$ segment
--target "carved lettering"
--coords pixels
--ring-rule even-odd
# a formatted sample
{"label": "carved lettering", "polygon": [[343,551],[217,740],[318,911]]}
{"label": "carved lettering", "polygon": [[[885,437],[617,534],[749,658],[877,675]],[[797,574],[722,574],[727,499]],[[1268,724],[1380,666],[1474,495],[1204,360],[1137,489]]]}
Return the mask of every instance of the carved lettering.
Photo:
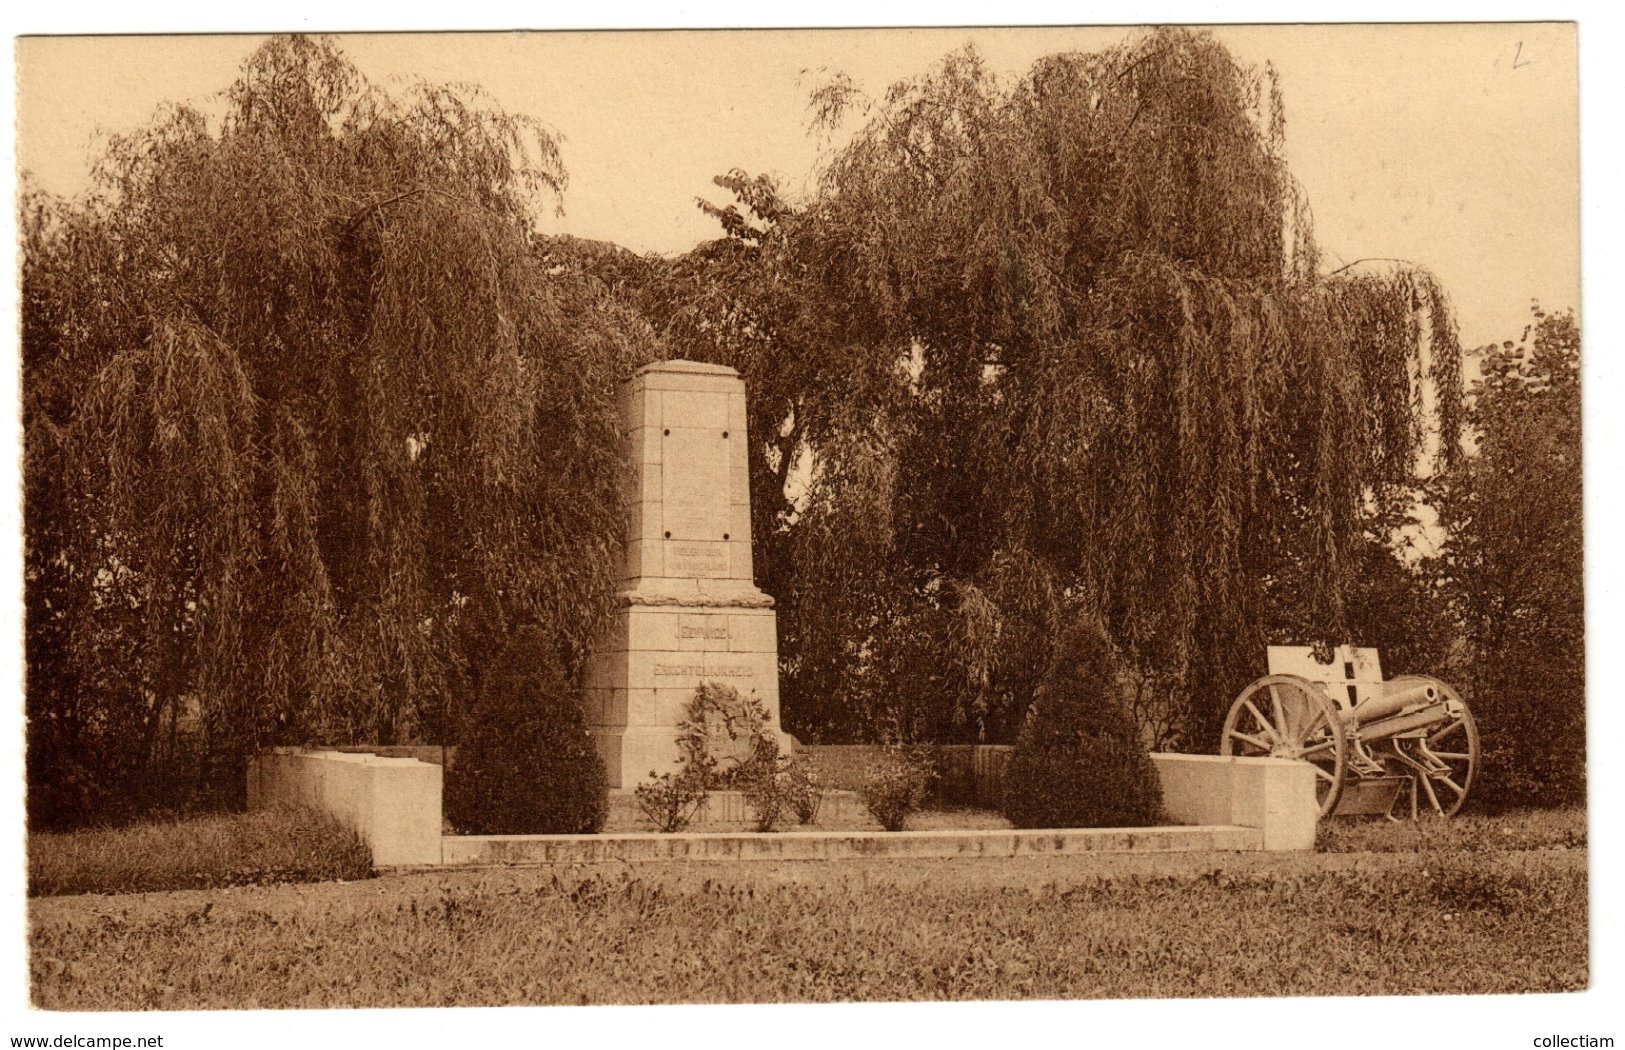
{"label": "carved lettering", "polygon": [[678,676],[708,678],[753,677],[755,673],[754,669],[746,665],[726,665],[708,666],[700,664],[662,664],[658,663],[654,665],[653,672],[656,676]]}
{"label": "carved lettering", "polygon": [[726,547],[720,543],[682,543],[668,542],[666,546],[666,562],[669,575],[694,575],[725,572],[728,568]]}
{"label": "carved lettering", "polygon": [[690,639],[729,640],[730,636],[729,630],[726,624],[712,626],[680,625],[678,629],[678,637],[685,640]]}

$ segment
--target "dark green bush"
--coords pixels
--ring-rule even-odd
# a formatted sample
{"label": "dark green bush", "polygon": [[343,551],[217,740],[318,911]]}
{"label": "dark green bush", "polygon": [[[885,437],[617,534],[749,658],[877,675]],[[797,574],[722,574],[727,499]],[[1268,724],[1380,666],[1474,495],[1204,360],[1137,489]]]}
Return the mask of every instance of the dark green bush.
{"label": "dark green bush", "polygon": [[1058,642],[1056,653],[1024,721],[1005,774],[1005,816],[1019,828],[1146,826],[1161,819],[1161,784],[1123,703],[1112,645],[1100,627],[1087,621],[1072,625]]}
{"label": "dark green bush", "polygon": [[589,736],[579,693],[567,680],[550,639],[537,627],[518,630],[483,677],[483,694],[465,728],[455,761],[446,774],[446,816],[460,832],[470,834],[575,834],[599,832],[607,816],[607,779],[605,768]]}

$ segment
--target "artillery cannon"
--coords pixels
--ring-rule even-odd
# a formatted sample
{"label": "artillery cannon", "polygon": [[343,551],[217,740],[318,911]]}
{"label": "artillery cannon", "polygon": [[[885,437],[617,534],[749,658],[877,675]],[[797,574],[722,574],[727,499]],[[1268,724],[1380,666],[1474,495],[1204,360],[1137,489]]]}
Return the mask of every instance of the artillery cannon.
{"label": "artillery cannon", "polygon": [[1222,731],[1220,754],[1282,757],[1308,761],[1316,768],[1321,815],[1387,814],[1393,820],[1396,805],[1407,796],[1412,820],[1425,806],[1440,817],[1455,815],[1465,801],[1480,761],[1477,729],[1467,705],[1452,687],[1433,677],[1409,675],[1383,682],[1377,649],[1339,646],[1328,663],[1319,661],[1310,647],[1269,646],[1268,675],[1248,685],[1232,705]]}

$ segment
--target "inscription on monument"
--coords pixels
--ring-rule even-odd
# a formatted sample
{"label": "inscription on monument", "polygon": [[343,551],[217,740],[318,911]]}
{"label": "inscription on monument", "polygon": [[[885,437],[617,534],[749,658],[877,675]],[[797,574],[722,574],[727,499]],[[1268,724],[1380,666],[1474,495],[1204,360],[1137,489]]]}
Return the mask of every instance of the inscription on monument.
{"label": "inscription on monument", "polygon": [[726,624],[712,626],[708,625],[698,626],[685,624],[678,627],[678,637],[683,640],[694,639],[729,640],[730,636],[729,630]]}
{"label": "inscription on monument", "polygon": [[696,676],[706,678],[753,677],[755,673],[754,669],[746,665],[725,665],[709,666],[701,664],[667,664],[655,663],[653,673],[657,676]]}
{"label": "inscription on monument", "polygon": [[726,545],[722,543],[668,542],[666,548],[667,575],[684,576],[697,576],[726,573],[728,568],[728,554]]}

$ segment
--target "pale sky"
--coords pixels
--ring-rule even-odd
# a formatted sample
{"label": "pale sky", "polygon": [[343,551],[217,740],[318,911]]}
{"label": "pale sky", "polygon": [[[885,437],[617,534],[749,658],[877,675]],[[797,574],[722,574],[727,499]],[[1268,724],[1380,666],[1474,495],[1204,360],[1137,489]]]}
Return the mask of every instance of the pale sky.
{"label": "pale sky", "polygon": [[[1404,258],[1435,270],[1457,305],[1465,346],[1519,336],[1532,297],[1553,308],[1578,305],[1578,165],[1576,44],[1572,25],[1503,24],[1471,26],[1257,26],[1218,29],[1217,36],[1244,63],[1275,62],[1287,105],[1289,165],[1308,193],[1328,268],[1366,257]],[[849,73],[870,95],[972,41],[994,69],[1014,78],[1044,53],[1109,46],[1131,30],[1092,28],[350,35],[339,38],[346,53],[375,82],[413,76],[478,83],[505,108],[539,118],[559,133],[570,180],[562,219],[547,219],[546,228],[615,242],[639,251],[680,252],[719,231],[693,204],[695,196],[729,199],[710,179],[735,167],[774,174],[793,196],[808,194],[821,146],[806,130],[806,97],[822,69]],[[18,42],[18,162],[50,191],[82,190],[98,134],[138,127],[166,100],[209,104],[261,38],[246,36],[24,38]]]}

